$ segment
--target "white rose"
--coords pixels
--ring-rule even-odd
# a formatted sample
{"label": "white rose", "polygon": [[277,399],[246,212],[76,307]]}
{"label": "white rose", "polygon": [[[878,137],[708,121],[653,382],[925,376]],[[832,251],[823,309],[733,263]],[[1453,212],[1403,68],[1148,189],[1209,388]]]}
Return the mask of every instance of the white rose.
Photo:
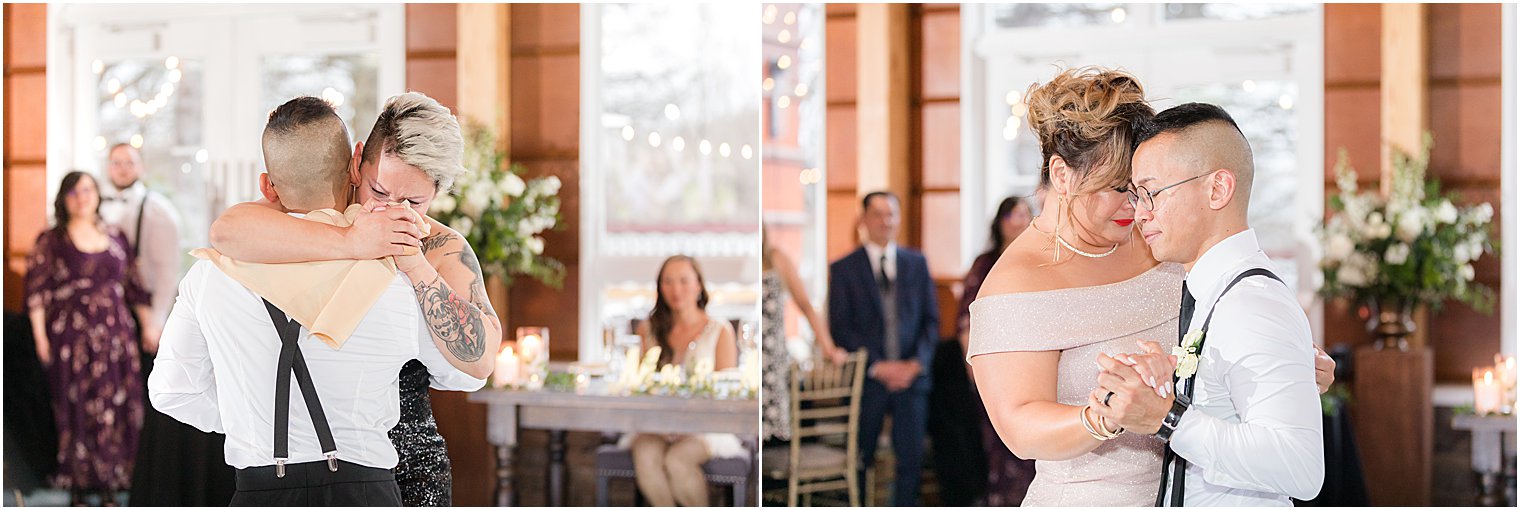
{"label": "white rose", "polygon": [[1384,215],[1381,212],[1375,211],[1368,216],[1367,221],[1367,225],[1371,226],[1382,225],[1385,221]]}
{"label": "white rose", "polygon": [[1474,236],[1469,239],[1468,250],[1470,254],[1470,260],[1476,260],[1482,256],[1485,252],[1482,241],[1478,237]]}
{"label": "white rose", "polygon": [[1479,223],[1485,224],[1490,222],[1492,219],[1494,211],[1491,204],[1486,202],[1479,205],[1475,208],[1475,217]]}
{"label": "white rose", "polygon": [[1396,243],[1387,249],[1384,255],[1385,262],[1395,265],[1401,265],[1406,262],[1410,253],[1410,249],[1409,245],[1402,243]]}
{"label": "white rose", "polygon": [[540,237],[534,236],[525,241],[526,245],[531,253],[538,255],[542,254],[544,247],[544,240]]}
{"label": "white rose", "polygon": [[1365,285],[1367,282],[1366,276],[1359,266],[1347,264],[1339,268],[1336,274],[1336,278],[1337,282],[1345,286],[1358,287]]}
{"label": "white rose", "polygon": [[1453,249],[1453,257],[1457,263],[1465,263],[1473,259],[1472,253],[1470,249],[1470,245],[1466,243],[1457,243]]}
{"label": "white rose", "polygon": [[545,191],[545,195],[556,195],[562,186],[560,179],[556,176],[550,175],[544,179]]}
{"label": "white rose", "polygon": [[1185,378],[1190,377],[1197,372],[1199,358],[1195,355],[1187,355],[1179,358],[1177,367],[1175,373],[1178,377]]}
{"label": "white rose", "polygon": [[1416,206],[1405,211],[1400,215],[1398,220],[1397,235],[1400,240],[1406,242],[1412,242],[1417,239],[1424,229],[1427,214],[1423,208]]}
{"label": "white rose", "polygon": [[522,218],[517,225],[517,232],[520,234],[537,233],[534,229],[535,224],[531,218]]}
{"label": "white rose", "polygon": [[453,211],[457,204],[457,200],[450,194],[444,193],[436,196],[432,203],[430,209],[435,212],[440,213],[447,213]]}
{"label": "white rose", "polygon": [[1452,224],[1456,222],[1458,218],[1458,211],[1452,203],[1448,200],[1443,200],[1436,209],[1434,213],[1435,220],[1440,224]]}
{"label": "white rose", "polygon": [[467,191],[461,205],[461,212],[468,216],[475,217],[479,217],[490,202],[490,197],[491,189],[483,187],[476,187]]}
{"label": "white rose", "polygon": [[1471,282],[1475,277],[1475,270],[1471,264],[1465,264],[1458,269],[1458,274],[1463,281]]}
{"label": "white rose", "polygon": [[450,227],[461,234],[468,236],[473,226],[473,221],[470,217],[462,216],[450,223]]}
{"label": "white rose", "polygon": [[1330,238],[1326,251],[1326,255],[1329,259],[1337,261],[1343,261],[1348,259],[1354,251],[1354,244],[1347,236],[1341,235],[1337,235]]}
{"label": "white rose", "polygon": [[502,181],[498,183],[498,191],[505,196],[513,197],[517,197],[522,195],[526,188],[526,184],[521,177],[514,173],[508,172],[505,176]]}

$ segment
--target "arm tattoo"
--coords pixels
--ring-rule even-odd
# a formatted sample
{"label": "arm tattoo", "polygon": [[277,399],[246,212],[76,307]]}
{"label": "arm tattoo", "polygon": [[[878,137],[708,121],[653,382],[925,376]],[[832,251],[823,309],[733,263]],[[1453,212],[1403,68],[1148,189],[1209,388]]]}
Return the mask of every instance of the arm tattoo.
{"label": "arm tattoo", "polygon": [[421,239],[421,251],[425,254],[441,247],[455,236],[447,232],[441,232]]}
{"label": "arm tattoo", "polygon": [[477,257],[471,248],[466,243],[459,253],[461,262],[464,266],[472,271],[475,276],[470,286],[470,302],[476,305],[484,312],[494,317],[496,313],[492,307],[484,285],[484,275]]}
{"label": "arm tattoo", "polygon": [[479,309],[467,302],[463,301],[446,285],[441,276],[428,283],[418,283],[414,285],[414,290],[419,299],[425,319],[434,337],[444,342],[450,352],[458,359],[465,362],[474,362],[481,358],[485,349],[485,331]]}

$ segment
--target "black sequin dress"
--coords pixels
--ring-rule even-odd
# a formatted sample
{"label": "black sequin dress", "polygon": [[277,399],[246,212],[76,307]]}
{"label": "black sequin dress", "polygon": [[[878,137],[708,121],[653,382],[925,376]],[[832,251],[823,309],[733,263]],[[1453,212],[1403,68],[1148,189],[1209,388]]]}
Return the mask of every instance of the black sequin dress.
{"label": "black sequin dress", "polygon": [[394,471],[404,506],[412,507],[427,506],[451,506],[451,467],[443,437],[439,434],[430,404],[429,377],[426,367],[419,360],[411,360],[403,368],[400,375],[400,421],[388,434],[398,452],[399,461]]}

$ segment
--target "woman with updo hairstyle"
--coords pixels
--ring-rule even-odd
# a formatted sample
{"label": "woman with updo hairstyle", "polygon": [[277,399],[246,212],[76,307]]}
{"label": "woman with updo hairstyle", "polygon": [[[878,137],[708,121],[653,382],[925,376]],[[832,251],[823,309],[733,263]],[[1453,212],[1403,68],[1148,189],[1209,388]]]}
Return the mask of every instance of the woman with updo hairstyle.
{"label": "woman with updo hairstyle", "polygon": [[1097,387],[1097,354],[1141,353],[1140,341],[1169,342],[1177,334],[1183,267],[1158,263],[1135,232],[1133,204],[1129,201],[1130,165],[1137,132],[1155,115],[1137,78],[1118,70],[1089,67],[1064,70],[1046,83],[1033,86],[1026,95],[1029,121],[1042,146],[1041,187],[1045,197],[1043,211],[998,257],[970,307],[968,358],[986,411],[1001,440],[1017,457],[1036,460],[1036,475],[1021,503],[1027,506],[1137,506],[1153,504],[1160,480],[1162,445],[1157,438],[1127,433],[1111,440],[1099,439],[1117,429],[1087,408],[1089,394]]}

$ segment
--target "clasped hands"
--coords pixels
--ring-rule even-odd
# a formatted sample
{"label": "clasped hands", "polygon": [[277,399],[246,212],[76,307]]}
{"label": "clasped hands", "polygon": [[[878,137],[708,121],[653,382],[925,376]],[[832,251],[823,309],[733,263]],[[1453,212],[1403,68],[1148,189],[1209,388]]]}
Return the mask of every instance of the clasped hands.
{"label": "clasped hands", "polygon": [[[1172,381],[1178,358],[1163,351],[1157,342],[1140,341],[1141,353],[1121,354],[1111,357],[1099,352],[1097,360],[1102,370],[1097,379],[1098,386],[1089,396],[1089,403],[1094,413],[1111,423],[1128,431],[1149,435],[1157,432],[1175,400],[1175,388]],[[1335,361],[1317,346],[1314,361],[1316,386],[1320,394],[1325,393],[1334,381]]]}
{"label": "clasped hands", "polygon": [[888,391],[894,393],[905,389],[911,386],[922,370],[918,361],[914,360],[902,360],[898,361],[883,360],[872,363],[870,376],[885,386]]}

